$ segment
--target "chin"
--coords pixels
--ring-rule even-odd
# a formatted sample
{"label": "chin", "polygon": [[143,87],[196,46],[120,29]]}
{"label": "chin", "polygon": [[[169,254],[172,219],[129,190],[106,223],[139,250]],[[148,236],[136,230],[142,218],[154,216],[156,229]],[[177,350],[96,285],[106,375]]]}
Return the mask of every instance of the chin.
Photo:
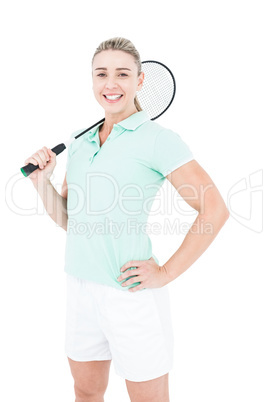
{"label": "chin", "polygon": [[117,105],[113,105],[109,106],[105,105],[102,104],[102,106],[105,112],[113,114],[114,113],[116,114],[125,112],[127,109],[127,107],[125,107]]}

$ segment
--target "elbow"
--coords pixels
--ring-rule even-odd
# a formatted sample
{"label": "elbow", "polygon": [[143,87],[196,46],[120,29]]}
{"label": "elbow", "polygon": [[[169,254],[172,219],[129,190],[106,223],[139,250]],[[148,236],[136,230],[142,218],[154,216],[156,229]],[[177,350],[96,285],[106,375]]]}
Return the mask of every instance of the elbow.
{"label": "elbow", "polygon": [[67,233],[68,225],[68,214],[66,214],[68,213],[64,214],[63,218],[60,224],[60,225],[64,231],[65,230]]}
{"label": "elbow", "polygon": [[223,210],[222,209],[219,219],[221,226],[223,226],[227,221],[230,215],[229,211],[227,208]]}
{"label": "elbow", "polygon": [[220,204],[215,204],[209,208],[207,210],[205,214],[202,214],[204,218],[204,216],[208,219],[215,219],[223,224],[227,221],[230,216],[230,213],[228,209],[225,204],[219,203]]}
{"label": "elbow", "polygon": [[216,209],[216,212],[217,214],[222,220],[227,221],[230,215],[229,211],[225,204],[226,203],[219,203]]}
{"label": "elbow", "polygon": [[62,226],[65,231],[67,232],[68,226],[68,216],[66,213],[66,219],[63,226]]}
{"label": "elbow", "polygon": [[223,208],[219,214],[218,221],[219,219],[219,227],[222,228],[224,226],[228,219],[230,215],[229,211],[226,207],[224,208]]}
{"label": "elbow", "polygon": [[225,210],[225,220],[227,221],[230,216],[230,213],[227,207]]}
{"label": "elbow", "polygon": [[225,206],[225,202],[224,204],[220,209],[220,214],[223,221],[227,221],[230,215],[230,213],[226,205]]}
{"label": "elbow", "polygon": [[227,221],[230,215],[230,214],[227,208],[219,207],[217,208],[215,207],[208,210],[206,214],[202,214],[201,217],[208,233],[215,235],[220,231]]}

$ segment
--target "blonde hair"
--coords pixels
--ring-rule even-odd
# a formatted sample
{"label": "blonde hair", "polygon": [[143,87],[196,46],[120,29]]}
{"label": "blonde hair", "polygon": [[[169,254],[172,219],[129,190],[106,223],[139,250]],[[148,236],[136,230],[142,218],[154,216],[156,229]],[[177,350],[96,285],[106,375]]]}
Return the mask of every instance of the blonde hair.
{"label": "blonde hair", "polygon": [[[111,49],[114,50],[120,50],[130,54],[134,57],[134,60],[138,68],[138,76],[139,76],[142,70],[142,66],[140,57],[139,53],[131,41],[122,37],[115,37],[110,39],[109,39],[102,42],[100,44],[97,48],[93,56],[92,61],[92,65],[95,56],[102,51]],[[142,110],[141,106],[137,98],[137,96],[135,96],[134,101],[135,106],[138,111]]]}

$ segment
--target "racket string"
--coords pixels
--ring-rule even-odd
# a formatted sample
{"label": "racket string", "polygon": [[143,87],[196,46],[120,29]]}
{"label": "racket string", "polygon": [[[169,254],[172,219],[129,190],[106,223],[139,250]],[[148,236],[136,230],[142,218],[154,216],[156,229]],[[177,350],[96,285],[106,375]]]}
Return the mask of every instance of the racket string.
{"label": "racket string", "polygon": [[163,113],[168,108],[172,101],[174,97],[175,93],[175,80],[172,74],[169,69],[162,64],[154,61],[142,62],[142,70],[145,76],[142,89],[137,93],[137,97],[142,108],[144,110],[148,113],[150,119],[154,119]]}

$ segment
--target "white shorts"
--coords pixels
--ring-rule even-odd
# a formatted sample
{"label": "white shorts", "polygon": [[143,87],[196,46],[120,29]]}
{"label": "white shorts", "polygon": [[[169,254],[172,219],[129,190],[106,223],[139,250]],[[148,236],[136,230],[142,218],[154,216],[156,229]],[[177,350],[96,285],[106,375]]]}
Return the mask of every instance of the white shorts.
{"label": "white shorts", "polygon": [[65,352],[70,359],[77,361],[112,360],[116,374],[128,380],[137,382],[150,380],[161,376],[169,372],[173,366],[173,347],[174,343],[172,322],[171,318],[169,294],[167,286],[160,288],[147,288],[141,291],[131,292],[77,278],[66,273],[67,277],[67,293]]}

